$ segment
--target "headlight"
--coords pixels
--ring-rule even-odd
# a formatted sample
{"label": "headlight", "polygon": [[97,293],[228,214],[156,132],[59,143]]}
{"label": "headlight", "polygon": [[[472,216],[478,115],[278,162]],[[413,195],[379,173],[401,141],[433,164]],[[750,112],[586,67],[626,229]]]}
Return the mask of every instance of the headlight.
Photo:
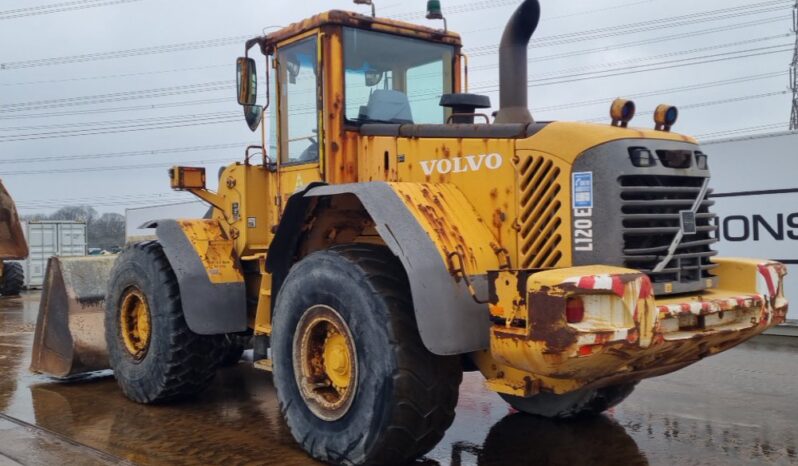
{"label": "headlight", "polygon": [[651,167],[656,165],[656,160],[654,154],[649,150],[645,148],[637,147],[633,147],[629,149],[630,155],[631,160],[634,166],[639,167]]}
{"label": "headlight", "polygon": [[708,156],[705,154],[701,152],[696,152],[696,167],[701,170],[707,170],[708,168]]}

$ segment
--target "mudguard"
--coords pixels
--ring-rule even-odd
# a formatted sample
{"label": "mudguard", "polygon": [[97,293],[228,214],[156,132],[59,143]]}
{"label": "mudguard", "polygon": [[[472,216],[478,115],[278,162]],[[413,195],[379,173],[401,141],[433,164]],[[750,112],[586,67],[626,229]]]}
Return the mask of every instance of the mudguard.
{"label": "mudguard", "polygon": [[156,234],[177,277],[185,319],[190,329],[197,334],[206,335],[240,332],[248,329],[245,285],[240,263],[234,248],[234,241],[228,237],[217,220],[198,219],[196,220],[161,220],[152,224],[156,229]]}
{"label": "mudguard", "polygon": [[[423,342],[429,351],[441,355],[461,354],[489,348],[490,325],[488,305],[477,303],[471,294],[465,281],[451,272],[447,259],[452,252],[461,254],[461,266],[470,277],[476,294],[481,297],[487,297],[486,270],[498,268],[499,260],[496,254],[493,236],[461,192],[452,185],[434,184],[371,182],[354,184],[315,187],[297,195],[308,199],[350,194],[357,197],[374,222],[377,231],[387,246],[400,260],[408,275],[418,328]],[[277,233],[298,236],[302,225]],[[275,265],[281,262],[278,257],[292,252],[270,253],[270,258]],[[293,204],[300,209],[305,208],[309,203],[297,201]],[[302,211],[302,219],[308,215]]]}

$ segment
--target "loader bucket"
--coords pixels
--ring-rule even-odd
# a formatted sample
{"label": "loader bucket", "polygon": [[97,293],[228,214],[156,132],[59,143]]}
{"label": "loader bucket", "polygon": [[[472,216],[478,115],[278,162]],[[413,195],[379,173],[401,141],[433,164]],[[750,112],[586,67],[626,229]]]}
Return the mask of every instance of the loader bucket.
{"label": "loader bucket", "polygon": [[49,258],[35,331],[31,367],[32,371],[61,378],[110,368],[104,334],[104,307],[106,287],[116,256],[102,256],[98,257]]}
{"label": "loader bucket", "polygon": [[26,258],[28,254],[28,247],[22,229],[18,214],[13,199],[0,181],[0,260],[21,260]]}

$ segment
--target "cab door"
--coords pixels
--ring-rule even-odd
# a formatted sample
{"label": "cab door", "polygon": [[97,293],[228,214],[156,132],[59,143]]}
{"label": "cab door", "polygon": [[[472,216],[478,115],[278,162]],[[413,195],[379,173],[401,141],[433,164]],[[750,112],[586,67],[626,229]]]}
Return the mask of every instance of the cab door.
{"label": "cab door", "polygon": [[321,120],[321,112],[323,100],[321,62],[319,58],[319,43],[318,33],[314,33],[277,47],[275,65],[277,74],[278,110],[277,115],[278,145],[279,208],[281,213],[289,197],[309,184],[322,179],[323,142],[319,139],[324,135]]}

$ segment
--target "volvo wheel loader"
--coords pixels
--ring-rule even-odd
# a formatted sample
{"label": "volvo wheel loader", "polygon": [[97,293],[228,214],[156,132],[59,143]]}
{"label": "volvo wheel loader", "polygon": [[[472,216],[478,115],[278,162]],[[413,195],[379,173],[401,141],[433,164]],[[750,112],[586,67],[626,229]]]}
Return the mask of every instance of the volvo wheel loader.
{"label": "volvo wheel loader", "polygon": [[[264,142],[221,171],[217,191],[210,190],[204,168],[178,166],[170,170],[171,187],[192,193],[213,207],[211,218],[151,221],[152,240],[129,245],[113,264],[64,259],[50,264],[32,369],[64,377],[84,370],[111,367],[125,396],[139,403],[161,403],[195,394],[206,388],[229,348],[224,341],[252,336],[256,368],[271,371],[284,418],[296,441],[314,458],[336,464],[402,464],[431,450],[452,422],[463,371],[481,371],[488,386],[517,410],[534,415],[565,417],[601,412],[625,399],[640,380],[672,372],[743,342],[785,319],[784,266],[767,260],[716,258],[708,157],[694,138],[670,131],[679,111],[660,105],[651,129],[628,126],[634,114],[633,102],[615,101],[608,125],[535,121],[527,108],[527,46],[541,16],[538,0],[525,0],[508,21],[499,50],[499,111],[491,118],[489,98],[467,93],[467,68],[460,37],[453,32],[341,11],[326,12],[245,43],[246,55],[237,61],[238,98],[250,127],[260,131]],[[260,52],[267,90],[260,92],[253,50]],[[440,17],[432,1],[429,17]]]}
{"label": "volvo wheel loader", "polygon": [[24,260],[28,254],[28,249],[14,201],[0,181],[0,296],[17,296],[24,286],[24,271],[22,265],[18,262],[7,262],[13,260]]}

